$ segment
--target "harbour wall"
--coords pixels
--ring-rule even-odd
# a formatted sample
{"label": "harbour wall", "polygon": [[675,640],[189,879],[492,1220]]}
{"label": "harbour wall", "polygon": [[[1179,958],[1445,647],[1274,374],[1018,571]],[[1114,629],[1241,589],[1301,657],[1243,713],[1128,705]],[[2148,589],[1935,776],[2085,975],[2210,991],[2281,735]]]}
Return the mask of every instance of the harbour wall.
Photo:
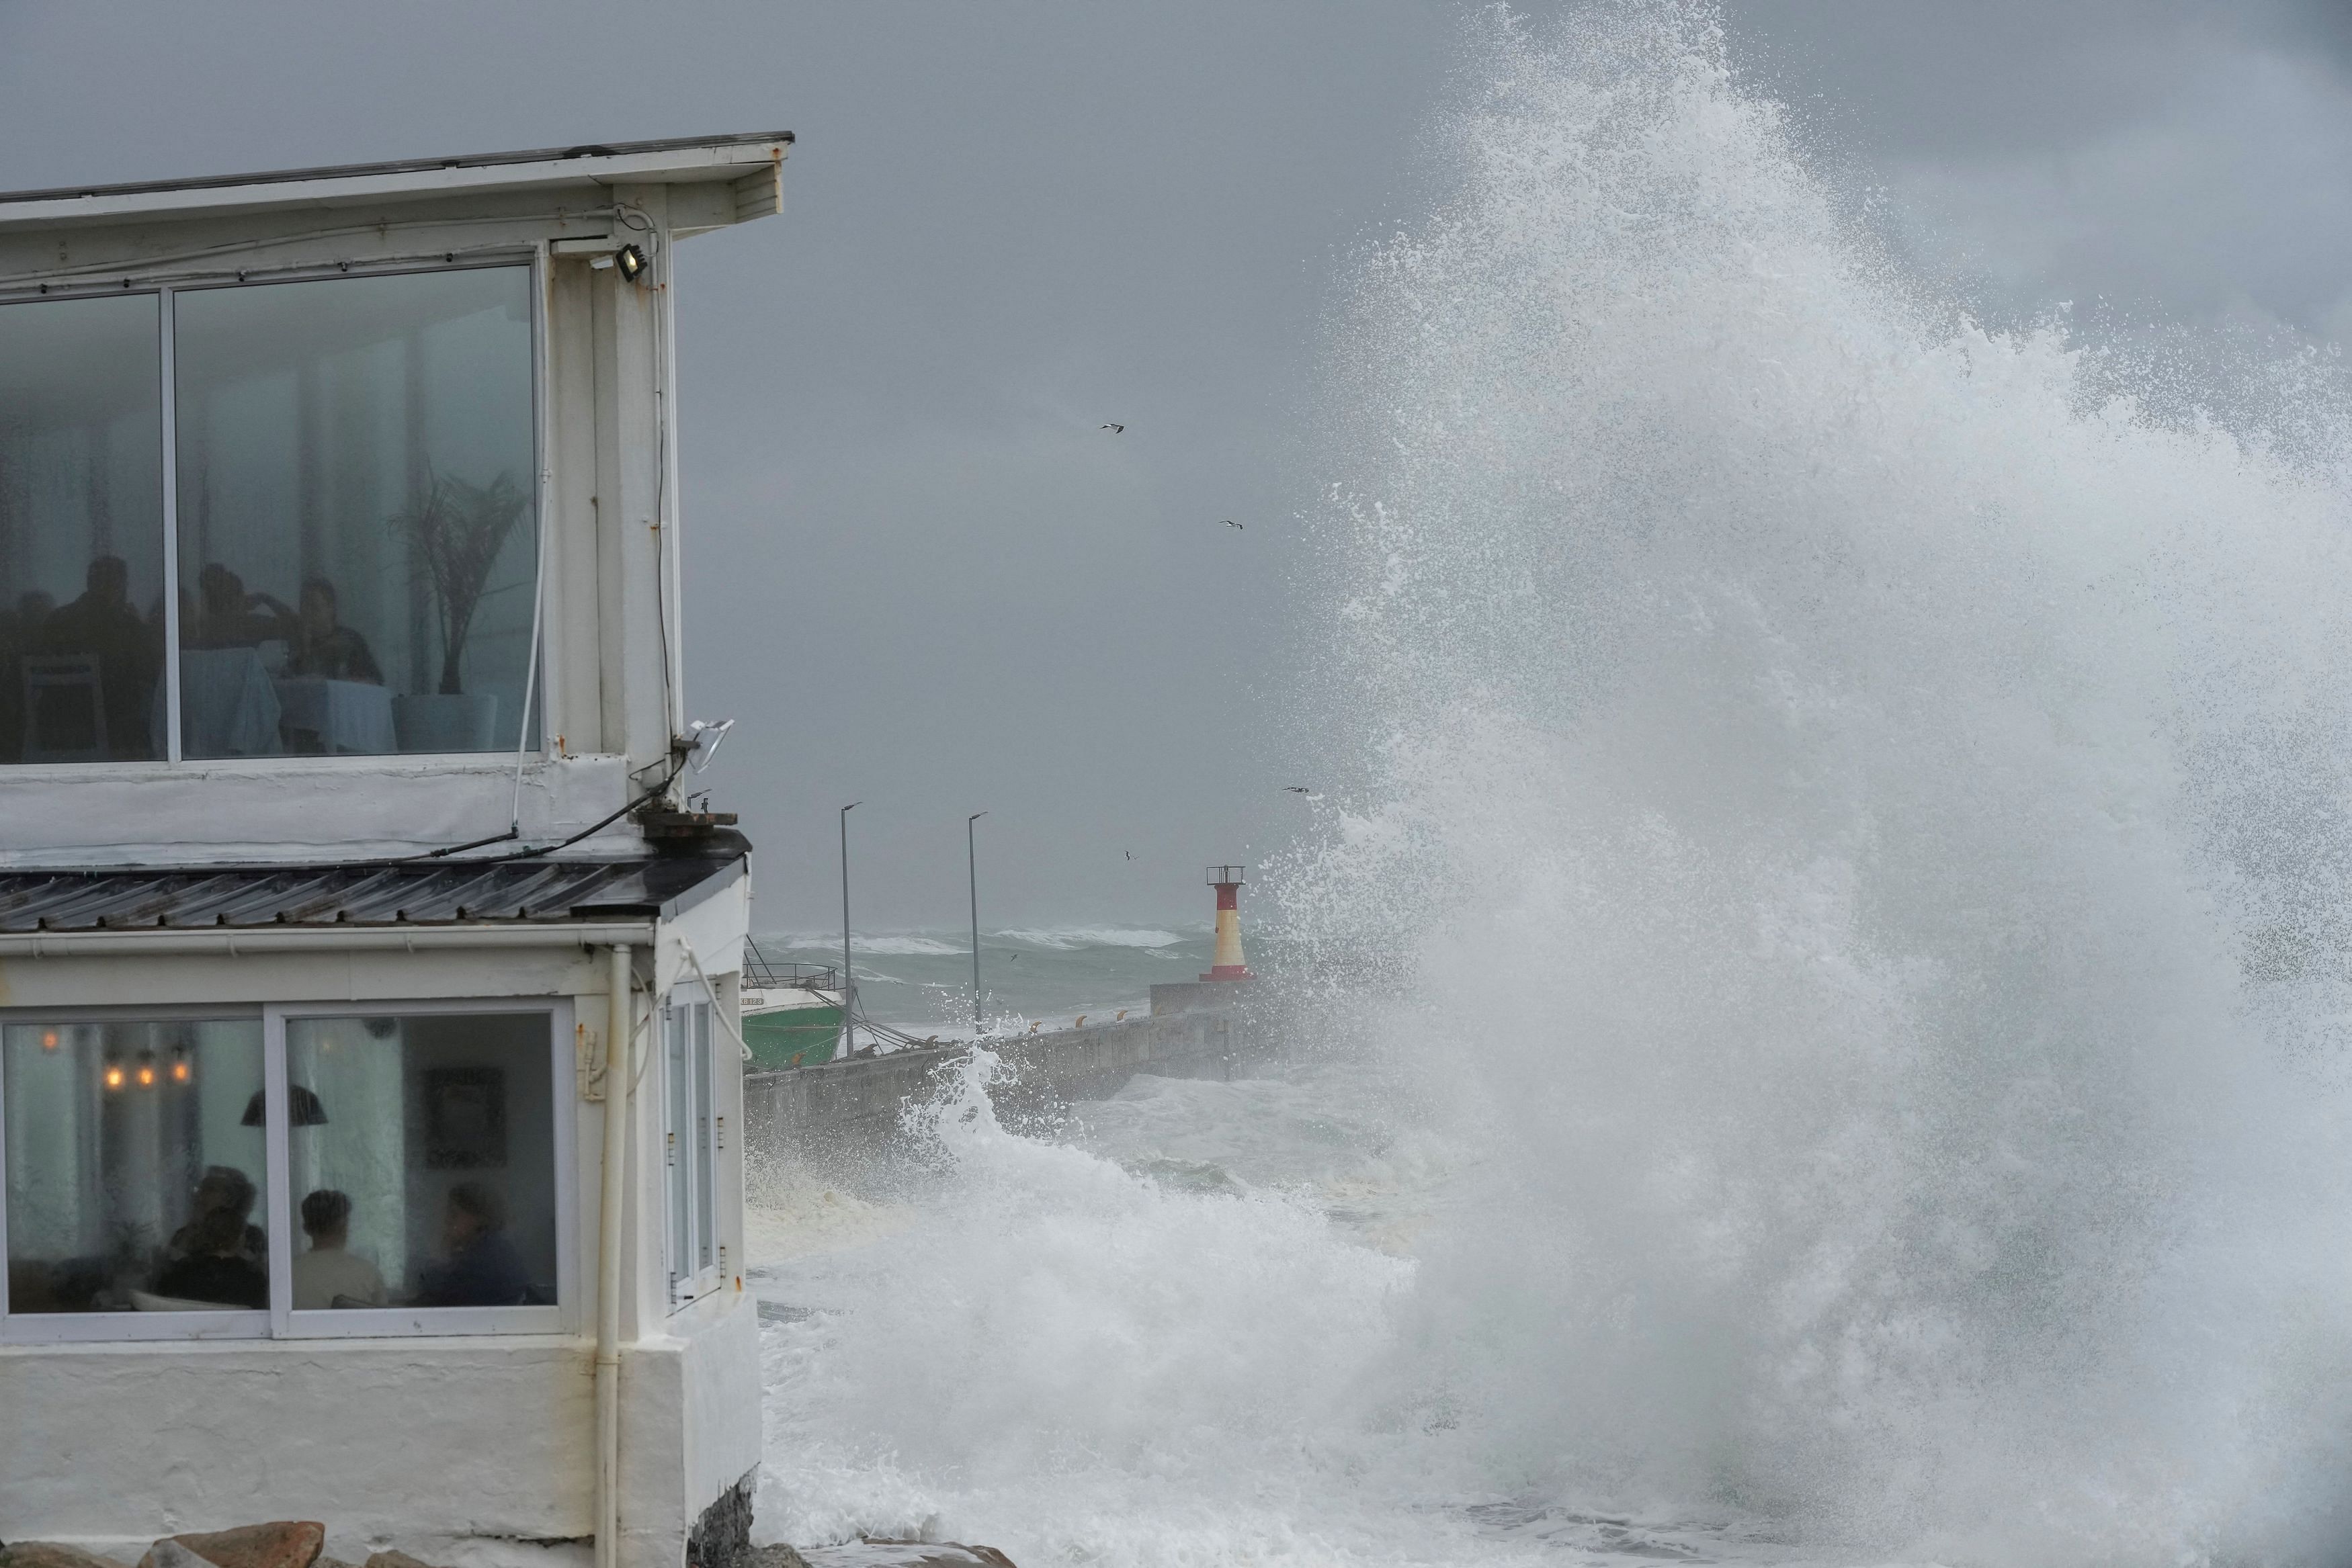
{"label": "harbour wall", "polygon": [[[1254,1053],[1257,1036],[1244,1009],[1202,1008],[988,1041],[1013,1073],[992,1095],[999,1113],[1017,1117],[1065,1103],[1109,1097],[1139,1072],[1167,1077],[1226,1078]],[[743,1081],[747,1148],[756,1155],[825,1159],[886,1149],[898,1141],[903,1109],[937,1093],[940,1073],[969,1053],[969,1041],[803,1067],[747,1073]]]}

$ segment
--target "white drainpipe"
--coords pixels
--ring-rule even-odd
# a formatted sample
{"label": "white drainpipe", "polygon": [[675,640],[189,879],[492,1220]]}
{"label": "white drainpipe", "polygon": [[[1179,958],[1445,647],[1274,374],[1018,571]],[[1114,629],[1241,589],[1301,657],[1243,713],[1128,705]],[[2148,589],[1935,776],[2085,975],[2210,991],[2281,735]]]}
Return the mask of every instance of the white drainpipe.
{"label": "white drainpipe", "polygon": [[604,1082],[604,1113],[600,1220],[595,1382],[597,1463],[594,1553],[595,1568],[619,1568],[619,1375],[623,1227],[630,1098],[635,1074],[635,1028],[630,946],[616,943],[610,948]]}

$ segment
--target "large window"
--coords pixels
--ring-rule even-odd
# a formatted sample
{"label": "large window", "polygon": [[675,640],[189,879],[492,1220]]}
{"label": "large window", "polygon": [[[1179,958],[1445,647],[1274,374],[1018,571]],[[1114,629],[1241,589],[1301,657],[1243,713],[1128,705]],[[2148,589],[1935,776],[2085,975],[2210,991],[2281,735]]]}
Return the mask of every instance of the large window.
{"label": "large window", "polygon": [[[526,712],[538,542],[531,277],[529,267],[497,266],[0,305],[0,762],[500,750],[536,739]],[[165,603],[165,559],[176,558],[177,592]],[[168,497],[163,482],[167,426],[174,467]]]}
{"label": "large window", "polygon": [[565,1258],[554,1019],[545,1008],[512,1010],[475,1008],[319,1013],[271,1009],[257,1019],[25,1019],[0,1024],[0,1148],[5,1148],[5,1310],[9,1322],[51,1337],[439,1333],[559,1327]]}

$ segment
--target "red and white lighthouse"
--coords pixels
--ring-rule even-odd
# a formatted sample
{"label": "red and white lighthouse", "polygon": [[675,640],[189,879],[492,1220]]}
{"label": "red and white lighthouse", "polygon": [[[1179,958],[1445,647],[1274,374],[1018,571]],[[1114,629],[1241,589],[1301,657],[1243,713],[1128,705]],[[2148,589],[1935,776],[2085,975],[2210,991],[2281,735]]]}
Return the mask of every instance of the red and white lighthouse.
{"label": "red and white lighthouse", "polygon": [[1206,880],[1217,893],[1215,938],[1212,969],[1199,977],[1203,981],[1245,980],[1254,977],[1244,958],[1238,918],[1238,893],[1245,879],[1246,867],[1236,865],[1209,866]]}

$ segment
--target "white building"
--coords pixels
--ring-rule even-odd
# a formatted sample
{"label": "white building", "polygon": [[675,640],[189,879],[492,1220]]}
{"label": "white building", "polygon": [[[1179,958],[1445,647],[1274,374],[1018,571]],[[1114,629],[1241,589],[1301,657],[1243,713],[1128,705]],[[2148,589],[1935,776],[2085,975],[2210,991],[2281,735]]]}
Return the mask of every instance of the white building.
{"label": "white building", "polygon": [[394,1546],[438,1563],[727,1563],[740,1547],[760,1445],[756,1314],[740,1284],[740,1055],[732,1023],[748,899],[747,846],[727,822],[681,810],[693,749],[683,695],[671,254],[678,239],[777,212],[788,136],[772,134],[0,196],[0,1534],[111,1546],[276,1517],[323,1520],[334,1556]]}

